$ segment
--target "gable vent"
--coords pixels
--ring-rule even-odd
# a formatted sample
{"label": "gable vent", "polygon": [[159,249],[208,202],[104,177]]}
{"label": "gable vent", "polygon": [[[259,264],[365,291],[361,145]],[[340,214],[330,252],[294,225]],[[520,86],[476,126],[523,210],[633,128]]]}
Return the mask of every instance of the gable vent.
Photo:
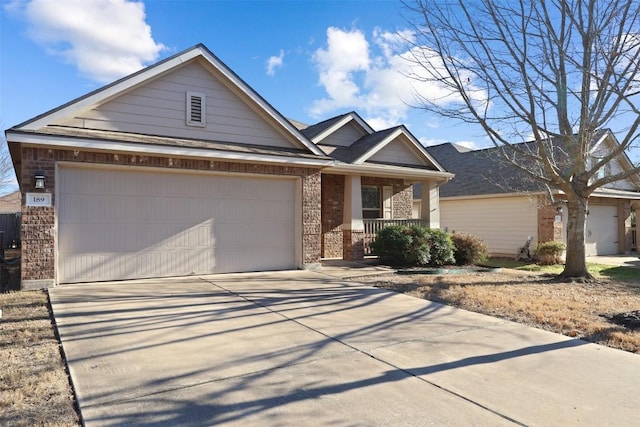
{"label": "gable vent", "polygon": [[192,126],[205,127],[206,123],[206,96],[202,93],[188,91],[186,95],[186,100],[187,104],[186,109],[186,121],[187,125]]}

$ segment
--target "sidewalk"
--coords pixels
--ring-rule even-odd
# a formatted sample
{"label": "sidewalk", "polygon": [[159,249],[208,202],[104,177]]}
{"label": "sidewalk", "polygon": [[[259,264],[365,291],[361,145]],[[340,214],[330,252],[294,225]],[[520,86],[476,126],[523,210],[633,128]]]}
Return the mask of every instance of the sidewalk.
{"label": "sidewalk", "polygon": [[605,264],[603,265],[620,266],[634,268],[640,268],[640,259],[637,254],[622,254],[618,255],[594,256],[587,257],[586,259],[588,263]]}

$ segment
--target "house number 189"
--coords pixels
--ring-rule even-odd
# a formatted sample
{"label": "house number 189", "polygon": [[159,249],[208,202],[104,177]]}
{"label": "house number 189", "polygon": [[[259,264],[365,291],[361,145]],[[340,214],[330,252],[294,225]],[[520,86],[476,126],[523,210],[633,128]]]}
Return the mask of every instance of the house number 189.
{"label": "house number 189", "polygon": [[27,193],[26,198],[26,205],[30,206],[51,207],[51,194],[47,193]]}

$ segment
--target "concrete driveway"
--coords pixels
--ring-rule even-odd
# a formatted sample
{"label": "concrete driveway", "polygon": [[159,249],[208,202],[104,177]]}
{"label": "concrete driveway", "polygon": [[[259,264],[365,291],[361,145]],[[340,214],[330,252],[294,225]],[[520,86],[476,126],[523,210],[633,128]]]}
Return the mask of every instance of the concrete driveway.
{"label": "concrete driveway", "polygon": [[61,286],[50,290],[52,305],[85,425],[128,425],[203,426],[207,425],[278,426],[308,425],[355,426],[394,425],[410,426],[533,425],[542,426],[599,425],[636,426],[640,417],[640,356],[619,351],[485,316],[338,279],[318,272],[291,271],[284,272],[226,275]]}

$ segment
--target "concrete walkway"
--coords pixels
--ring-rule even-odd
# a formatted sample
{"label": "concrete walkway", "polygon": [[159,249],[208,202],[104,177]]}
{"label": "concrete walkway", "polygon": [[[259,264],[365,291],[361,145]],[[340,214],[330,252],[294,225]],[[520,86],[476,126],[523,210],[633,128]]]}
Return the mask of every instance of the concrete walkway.
{"label": "concrete walkway", "polygon": [[334,426],[468,426],[529,425],[544,426],[601,425],[633,426],[640,420],[640,356],[576,340],[521,325],[342,280],[320,272],[294,271],[59,286],[50,290],[53,309],[84,422],[89,426],[136,425],[196,426],[214,425],[265,426],[329,425]]}
{"label": "concrete walkway", "polygon": [[637,254],[622,254],[618,255],[598,256],[586,257],[587,263],[592,263],[608,265],[615,266],[621,266],[635,268],[640,268],[640,259]]}

